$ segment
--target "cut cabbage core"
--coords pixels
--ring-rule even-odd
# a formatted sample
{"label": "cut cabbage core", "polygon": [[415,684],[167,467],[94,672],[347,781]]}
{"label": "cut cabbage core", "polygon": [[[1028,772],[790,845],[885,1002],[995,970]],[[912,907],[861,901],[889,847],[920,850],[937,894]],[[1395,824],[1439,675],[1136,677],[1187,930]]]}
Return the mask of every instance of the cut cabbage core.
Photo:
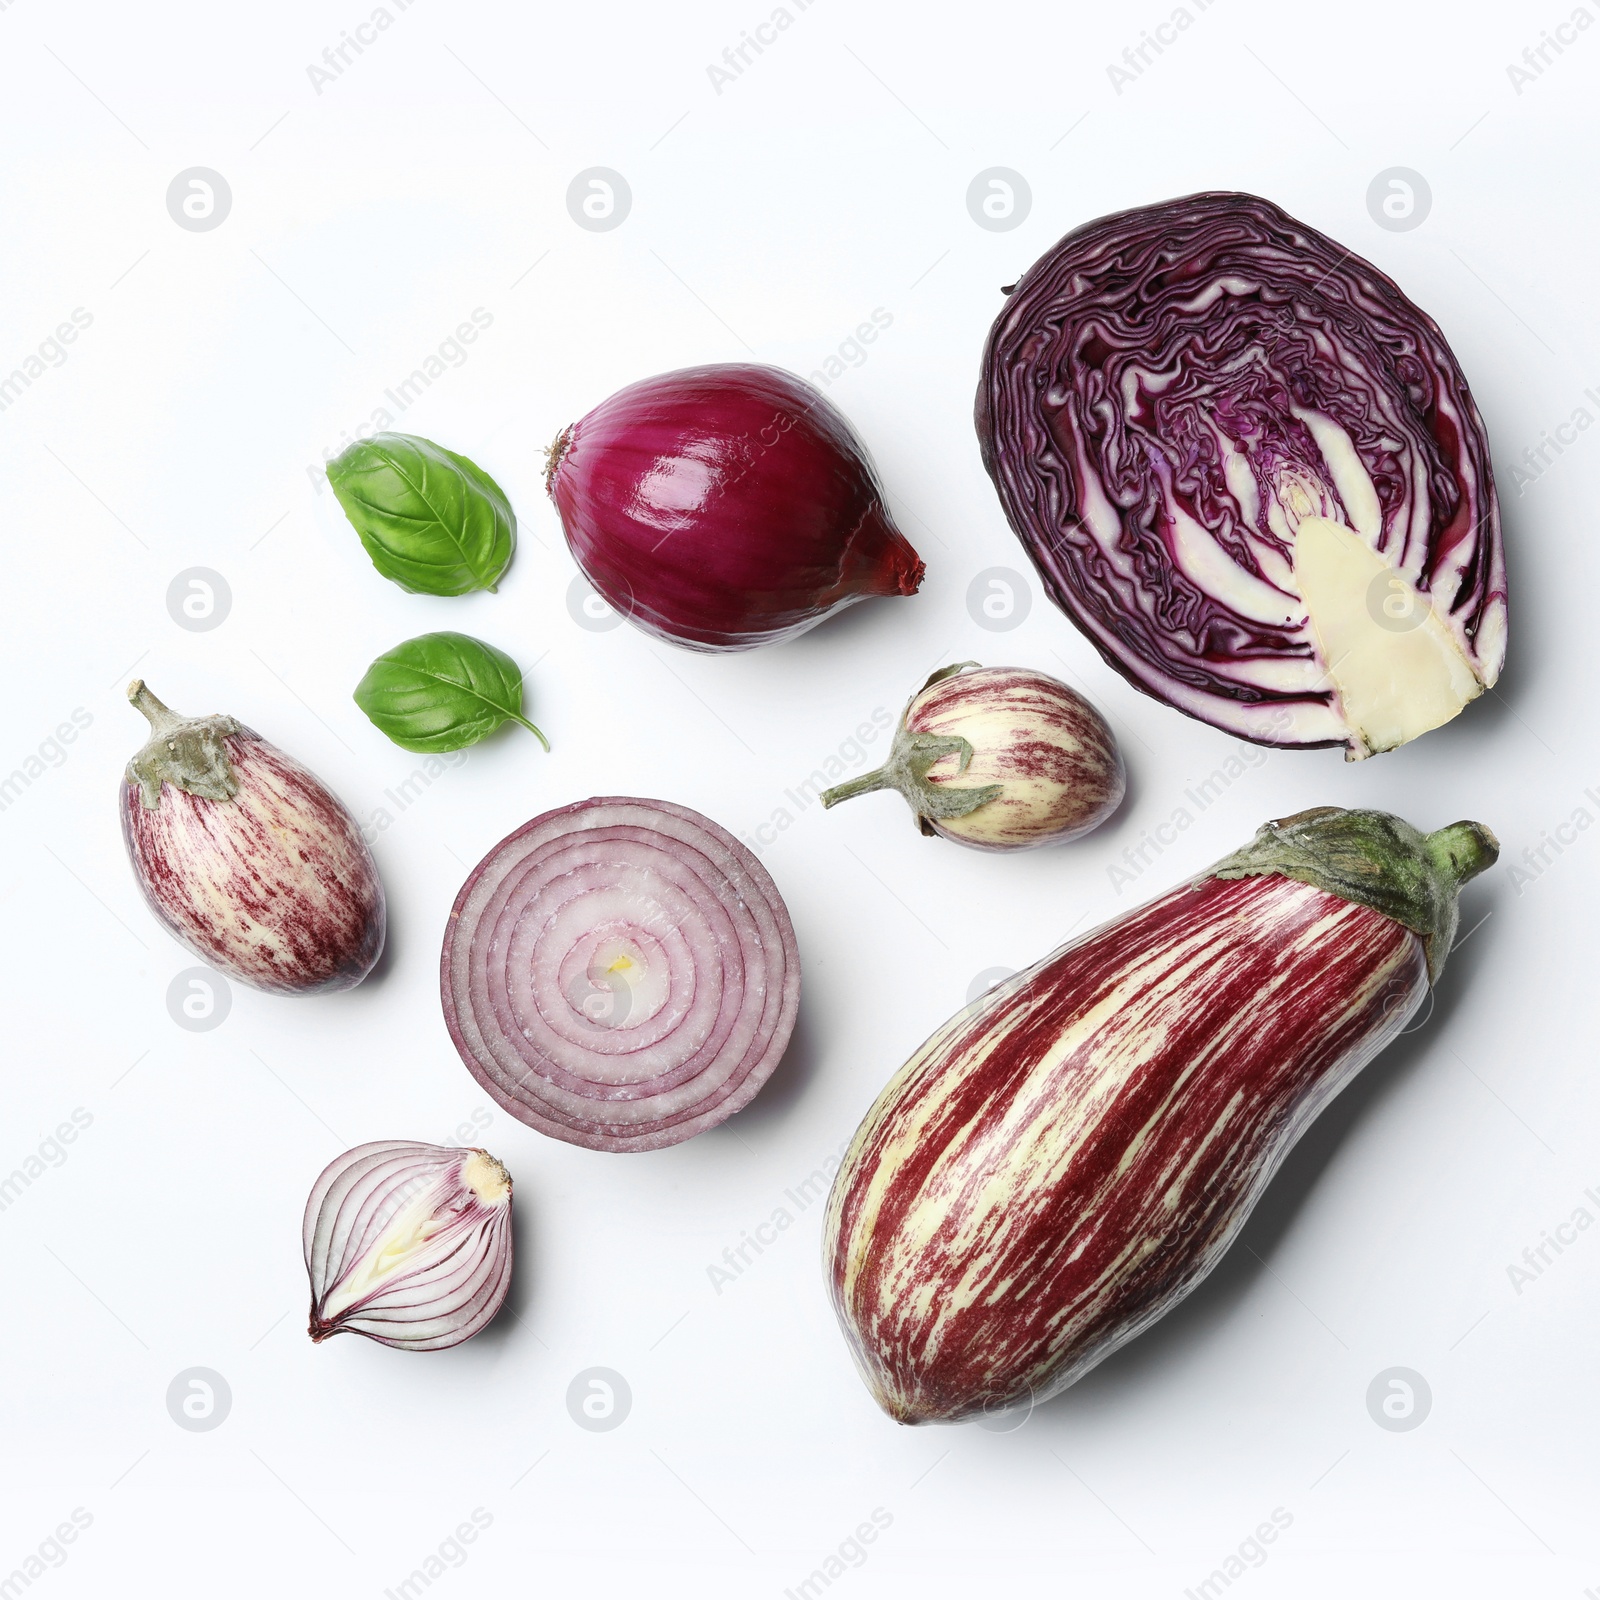
{"label": "cut cabbage core", "polygon": [[1465,705],[1482,693],[1483,686],[1453,635],[1433,610],[1428,597],[1355,531],[1330,519],[1311,515],[1300,522],[1294,537],[1294,578],[1307,611],[1318,656],[1349,733],[1349,760],[1391,750],[1455,717]]}

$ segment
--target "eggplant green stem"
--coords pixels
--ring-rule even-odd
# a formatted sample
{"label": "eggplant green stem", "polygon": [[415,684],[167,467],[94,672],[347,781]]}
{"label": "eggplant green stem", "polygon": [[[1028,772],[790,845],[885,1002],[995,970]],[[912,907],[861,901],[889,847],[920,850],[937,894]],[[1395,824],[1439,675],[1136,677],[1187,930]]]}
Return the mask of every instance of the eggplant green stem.
{"label": "eggplant green stem", "polygon": [[838,803],[862,795],[894,786],[886,768],[881,768],[848,781],[825,791],[820,797],[824,807],[829,808]]}
{"label": "eggplant green stem", "polygon": [[165,705],[147,686],[141,678],[133,681],[128,687],[127,694],[130,701],[149,721],[154,737],[160,737],[182,724],[185,719]]}
{"label": "eggplant green stem", "polygon": [[1425,847],[1439,870],[1454,880],[1458,887],[1493,865],[1498,858],[1500,848],[1498,840],[1488,828],[1475,822],[1463,821],[1446,826],[1424,837]]}
{"label": "eggplant green stem", "polygon": [[959,789],[927,780],[929,768],[949,754],[958,754],[957,776],[965,773],[974,755],[973,746],[963,737],[911,732],[906,725],[919,696],[938,683],[979,663],[965,660],[936,670],[907,704],[892,745],[889,761],[881,768],[826,790],[819,798],[825,808],[866,793],[887,789],[899,790],[913,810],[920,831],[927,837],[935,834],[934,822],[963,817],[1004,793],[1000,783]]}
{"label": "eggplant green stem", "polygon": [[1458,896],[1463,885],[1495,863],[1501,849],[1493,833],[1479,822],[1461,821],[1425,835],[1398,817],[1378,811],[1322,807],[1263,825],[1251,843],[1223,860],[1203,876],[1232,879],[1275,873],[1302,881],[1356,904],[1366,905],[1419,934],[1425,947],[1430,983],[1437,983],[1453,944],[1459,920]]}
{"label": "eggplant green stem", "polygon": [[159,808],[162,785],[169,782],[183,791],[218,802],[232,801],[239,789],[226,741],[243,730],[235,719],[223,715],[189,718],[172,711],[139,679],[128,685],[127,698],[150,722],[152,737],[127,765],[126,779],[139,787],[142,806],[152,810]]}
{"label": "eggplant green stem", "polygon": [[888,762],[881,768],[827,790],[819,797],[825,808],[866,793],[884,789],[897,789],[910,805],[924,834],[932,833],[932,822],[963,817],[1004,793],[1002,784],[958,788],[928,780],[927,773],[933,765],[951,754],[958,756],[957,777],[968,769],[974,753],[971,743],[963,737],[910,732],[902,723],[895,737]]}

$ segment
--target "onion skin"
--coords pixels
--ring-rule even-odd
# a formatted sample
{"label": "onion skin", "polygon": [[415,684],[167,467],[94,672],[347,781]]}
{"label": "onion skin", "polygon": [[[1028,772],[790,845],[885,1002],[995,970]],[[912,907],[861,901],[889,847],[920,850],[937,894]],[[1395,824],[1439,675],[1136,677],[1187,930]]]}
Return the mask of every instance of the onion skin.
{"label": "onion skin", "polygon": [[[136,880],[153,913],[174,937],[208,965],[243,984],[270,993],[300,995],[351,989],[369,973],[383,949],[386,923],[385,897],[375,863],[354,818],[332,792],[296,760],[231,718],[175,718],[138,682],[129,697],[155,707],[157,734],[130,766],[120,795],[121,830]],[[153,804],[148,803],[152,785],[132,770],[148,757],[158,764],[170,758],[162,731],[199,730],[211,737],[219,764],[199,794],[178,785],[188,780],[168,769]]]}
{"label": "onion skin", "polygon": [[869,597],[915,594],[925,566],[892,521],[866,451],[843,415],[816,389],[778,368],[729,363],[672,371],[625,387],[563,432],[549,452],[546,481],[574,557],[591,583],[618,612],[656,637],[699,651],[743,650],[793,637],[842,608]]}
{"label": "onion skin", "polygon": [[1113,735],[1096,708],[1065,684],[1032,669],[963,664],[936,672],[907,705],[887,768],[843,784],[821,795],[825,808],[878,788],[895,787],[905,796],[924,836],[938,835],[981,850],[1008,852],[1070,841],[1096,828],[1116,811],[1126,791],[1125,769]]}
{"label": "onion skin", "polygon": [[503,1109],[527,1125],[568,1143],[610,1153],[663,1149],[716,1126],[749,1103],[775,1069],[793,1032],[800,998],[800,957],[788,911],[769,875],[747,848],[702,814],[666,801],[599,796],[542,814],[498,843],[473,870],[452,907],[441,956],[441,997],[446,1026],[466,1068]]}
{"label": "onion skin", "polygon": [[[1276,747],[1345,746],[1352,760],[1371,753],[1343,713],[1292,575],[1294,532],[1268,523],[1299,495],[1355,530],[1441,617],[1481,689],[1497,682],[1506,650],[1506,572],[1488,439],[1465,378],[1438,326],[1377,268],[1264,199],[1241,193],[1202,193],[1097,219],[1066,235],[1021,277],[992,328],[984,354],[975,417],[983,457],[1008,519],[1050,594],[1111,666],[1139,690],[1240,738]],[[1347,453],[1343,480],[1316,428]]]}
{"label": "onion skin", "polygon": [[[1268,825],[1251,845],[1201,878],[1093,931],[972,1003],[932,1036],[888,1085],[857,1133],[829,1195],[823,1254],[833,1302],[858,1366],[879,1405],[901,1423],[953,1421],[1056,1394],[1170,1310],[1216,1265],[1293,1144],[1336,1093],[1402,1029],[1421,1001],[1455,934],[1458,885],[1493,861],[1498,848],[1485,828],[1463,823],[1424,838],[1393,817],[1328,809]],[[1345,897],[1351,883],[1423,928]],[[1283,840],[1310,841],[1298,865],[1283,853]]]}

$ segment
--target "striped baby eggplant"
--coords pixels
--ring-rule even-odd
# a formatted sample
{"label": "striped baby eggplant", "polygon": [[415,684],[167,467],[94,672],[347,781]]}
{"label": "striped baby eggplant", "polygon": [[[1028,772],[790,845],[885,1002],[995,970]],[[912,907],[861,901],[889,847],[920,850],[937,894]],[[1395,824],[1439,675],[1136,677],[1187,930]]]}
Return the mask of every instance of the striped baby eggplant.
{"label": "striped baby eggplant", "polygon": [[333,793],[299,763],[229,716],[184,717],[170,710],[137,680],[128,689],[129,700],[149,719],[153,735],[126,768],[121,797],[121,830],[137,882],[158,920],[205,963],[242,983],[271,993],[304,994],[353,988],[368,974],[384,947],[386,902],[375,864],[354,818]]}
{"label": "striped baby eggplant", "polygon": [[898,789],[910,806],[921,832],[989,851],[1013,851],[1072,840],[1098,826],[1116,810],[1125,792],[1124,766],[1110,729],[1096,709],[1070,687],[1043,673],[1016,667],[984,667],[965,661],[936,671],[906,705],[886,766],[827,790],[821,797],[824,807],[879,789]]}
{"label": "striped baby eggplant", "polygon": [[1496,860],[1499,845],[1483,825],[1464,821],[1426,835],[1384,812],[1321,808],[1265,825],[1252,842],[1198,878],[1074,941],[973,1003],[934,1034],[889,1083],[857,1132],[831,1191],[825,1225],[825,1264],[834,1305],[863,1378],[883,1410],[902,1423],[954,1421],[1055,1395],[1169,1311],[1215,1267],[1287,1153],[1323,1108],[1406,1024],[1438,976],[1455,936],[1459,887]]}

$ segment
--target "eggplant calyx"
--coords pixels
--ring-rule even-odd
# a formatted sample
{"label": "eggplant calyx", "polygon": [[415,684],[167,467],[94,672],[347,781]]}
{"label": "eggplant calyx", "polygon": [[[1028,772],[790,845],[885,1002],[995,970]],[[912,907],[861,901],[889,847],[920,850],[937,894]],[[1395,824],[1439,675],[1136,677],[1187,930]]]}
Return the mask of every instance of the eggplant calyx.
{"label": "eggplant calyx", "polygon": [[221,714],[190,719],[172,711],[149,690],[141,678],[128,685],[128,700],[149,720],[153,736],[131,760],[126,770],[127,781],[138,786],[143,807],[158,810],[163,783],[170,783],[182,791],[218,802],[232,801],[240,788],[225,741],[243,730],[237,720]]}
{"label": "eggplant calyx", "polygon": [[884,789],[897,789],[910,805],[923,834],[933,833],[932,823],[966,816],[1004,793],[1001,783],[963,788],[929,780],[927,774],[931,767],[950,754],[958,756],[957,777],[968,769],[974,753],[971,743],[963,737],[909,731],[903,724],[897,731],[888,762],[881,768],[827,790],[819,797],[825,808],[866,793]]}
{"label": "eggplant calyx", "polygon": [[1373,810],[1320,807],[1264,824],[1252,842],[1214,866],[1200,878],[1236,879],[1273,873],[1289,877],[1375,910],[1417,933],[1424,943],[1430,983],[1436,983],[1455,940],[1459,917],[1458,897],[1462,886],[1497,861],[1500,846],[1493,833],[1482,824],[1463,820],[1425,835],[1397,816]]}
{"label": "eggplant calyx", "polygon": [[969,668],[980,668],[980,662],[969,660],[948,665],[937,670],[931,674],[914,697],[907,709],[907,716],[918,698],[929,689],[939,683],[957,675]]}

